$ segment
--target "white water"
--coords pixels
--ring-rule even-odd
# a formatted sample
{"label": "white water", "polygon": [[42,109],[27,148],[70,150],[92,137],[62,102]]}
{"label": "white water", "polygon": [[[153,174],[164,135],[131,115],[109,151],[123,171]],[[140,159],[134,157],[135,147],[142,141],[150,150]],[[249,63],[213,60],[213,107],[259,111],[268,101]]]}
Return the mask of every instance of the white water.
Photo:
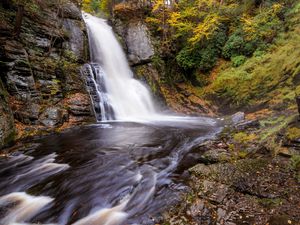
{"label": "white water", "polygon": [[144,119],[149,120],[156,116],[156,110],[149,90],[140,82],[133,78],[133,74],[128,64],[126,57],[111,28],[104,19],[94,17],[88,14],[84,14],[85,21],[88,29],[89,42],[91,55],[91,59],[93,63],[99,63],[103,68],[107,76],[105,76],[104,80],[107,91],[108,100],[114,111],[117,120],[133,120]]}

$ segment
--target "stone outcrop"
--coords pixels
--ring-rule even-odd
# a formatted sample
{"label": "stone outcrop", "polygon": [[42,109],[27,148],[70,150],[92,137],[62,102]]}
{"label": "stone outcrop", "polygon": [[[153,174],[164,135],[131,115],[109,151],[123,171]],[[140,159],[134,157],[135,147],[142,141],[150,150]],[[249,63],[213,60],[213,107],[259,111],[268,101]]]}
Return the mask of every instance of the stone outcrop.
{"label": "stone outcrop", "polygon": [[115,25],[115,29],[118,35],[122,37],[125,43],[126,48],[129,62],[132,66],[136,65],[143,64],[150,62],[155,52],[153,45],[151,41],[151,37],[147,27],[142,21],[138,21],[134,20],[125,23],[120,20],[116,20]]}
{"label": "stone outcrop", "polygon": [[[15,37],[13,34],[15,15],[14,6],[9,9],[4,9],[0,2],[0,74],[2,83],[1,88],[0,110],[1,112],[0,135],[0,148],[10,141],[14,139],[14,123],[16,124],[18,137],[25,137],[29,135],[34,135],[35,133],[26,133],[26,130],[32,130],[34,126],[38,127],[42,127],[42,130],[52,130],[62,126],[67,127],[92,121],[94,118],[88,94],[86,90],[84,82],[80,74],[80,68],[88,59],[87,37],[80,11],[73,2],[68,2],[64,5],[56,4],[55,1],[39,3],[44,5],[35,5],[35,10],[25,8],[25,14],[22,23],[21,33],[19,37]],[[21,132],[20,126],[24,132]]]}

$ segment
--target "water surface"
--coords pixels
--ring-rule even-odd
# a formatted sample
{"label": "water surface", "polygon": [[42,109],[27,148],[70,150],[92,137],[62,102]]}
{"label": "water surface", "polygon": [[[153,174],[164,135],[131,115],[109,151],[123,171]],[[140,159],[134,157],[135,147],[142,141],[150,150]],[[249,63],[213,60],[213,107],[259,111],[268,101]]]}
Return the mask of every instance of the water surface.
{"label": "water surface", "polygon": [[220,126],[217,121],[209,118],[196,118],[183,121],[176,121],[172,119],[161,122],[136,123],[130,122],[108,122],[74,129],[59,135],[52,135],[28,144],[26,150],[21,150],[12,154],[8,158],[4,157],[0,158],[0,225],[29,223],[54,224],[96,225],[153,224],[153,218],[178,200],[178,195],[185,187],[176,170],[186,155],[206,139],[213,138],[220,130]]}

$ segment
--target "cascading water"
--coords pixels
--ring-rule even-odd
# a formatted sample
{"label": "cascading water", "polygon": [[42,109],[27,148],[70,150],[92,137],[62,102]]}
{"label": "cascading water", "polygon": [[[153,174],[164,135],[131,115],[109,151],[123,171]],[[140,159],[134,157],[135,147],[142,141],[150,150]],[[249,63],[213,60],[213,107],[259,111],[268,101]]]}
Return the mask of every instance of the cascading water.
{"label": "cascading water", "polygon": [[87,88],[92,100],[94,111],[97,121],[102,121],[113,120],[114,118],[114,113],[112,108],[110,104],[109,103],[104,81],[105,74],[103,70],[99,64],[86,64],[82,69],[82,73],[85,77],[86,83]]}
{"label": "cascading water", "polygon": [[[93,63],[85,67],[84,71],[88,71],[94,76],[95,86],[104,87],[106,88],[97,88],[97,93],[98,97],[102,103],[94,100],[95,111],[99,116],[99,108],[102,114],[96,119],[107,120],[111,119],[124,120],[152,119],[156,115],[155,108],[150,92],[141,82],[133,78],[133,74],[127,62],[126,57],[111,28],[104,19],[94,17],[88,14],[84,14],[85,21],[88,29],[89,43],[90,47],[91,59]],[[100,64],[103,71],[99,74],[93,72]],[[107,111],[110,107],[103,106],[103,104],[111,107],[112,110]],[[103,93],[103,89],[106,89],[106,93]],[[101,79],[96,78],[101,76]]]}

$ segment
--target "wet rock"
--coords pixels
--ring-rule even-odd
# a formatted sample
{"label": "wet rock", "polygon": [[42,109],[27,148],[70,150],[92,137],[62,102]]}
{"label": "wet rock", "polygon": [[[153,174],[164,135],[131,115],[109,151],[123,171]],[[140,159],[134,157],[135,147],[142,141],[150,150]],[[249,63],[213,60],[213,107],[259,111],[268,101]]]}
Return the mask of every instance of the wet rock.
{"label": "wet rock", "polygon": [[213,163],[225,161],[229,161],[231,157],[231,154],[226,151],[228,150],[222,149],[211,149],[207,151],[201,156],[202,161],[207,164],[209,163]]}
{"label": "wet rock", "polygon": [[239,112],[235,113],[235,114],[231,116],[231,120],[233,124],[237,124],[245,120],[245,113],[243,112]]}
{"label": "wet rock", "polygon": [[258,129],[260,126],[260,124],[258,120],[249,120],[251,121],[247,121],[239,123],[234,127],[238,130],[243,130],[247,129],[252,128]]}
{"label": "wet rock", "polygon": [[42,113],[41,118],[41,122],[44,126],[49,127],[53,127],[58,125],[62,125],[64,122],[68,120],[68,115],[67,111],[57,107],[51,107],[49,108],[48,108]]}

